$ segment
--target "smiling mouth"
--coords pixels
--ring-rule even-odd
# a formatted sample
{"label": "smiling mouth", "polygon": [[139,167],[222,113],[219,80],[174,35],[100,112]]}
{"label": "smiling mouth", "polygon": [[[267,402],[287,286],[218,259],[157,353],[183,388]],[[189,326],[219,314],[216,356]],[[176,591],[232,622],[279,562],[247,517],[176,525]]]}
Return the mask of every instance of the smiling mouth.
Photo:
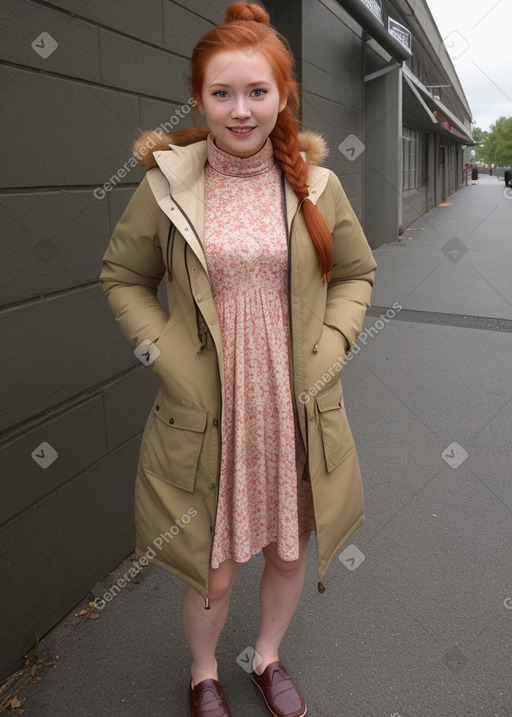
{"label": "smiling mouth", "polygon": [[253,127],[245,127],[241,128],[233,127],[228,127],[229,131],[233,132],[234,133],[242,135],[250,133],[250,132],[256,128]]}

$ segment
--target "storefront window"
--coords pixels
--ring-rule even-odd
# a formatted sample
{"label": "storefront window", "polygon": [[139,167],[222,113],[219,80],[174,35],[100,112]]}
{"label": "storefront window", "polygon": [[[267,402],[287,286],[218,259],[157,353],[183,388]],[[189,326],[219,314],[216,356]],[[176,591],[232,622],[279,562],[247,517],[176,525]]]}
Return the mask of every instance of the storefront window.
{"label": "storefront window", "polygon": [[418,190],[419,187],[427,183],[427,136],[423,133],[408,127],[404,125],[402,135],[403,159],[403,178],[402,187],[403,191]]}

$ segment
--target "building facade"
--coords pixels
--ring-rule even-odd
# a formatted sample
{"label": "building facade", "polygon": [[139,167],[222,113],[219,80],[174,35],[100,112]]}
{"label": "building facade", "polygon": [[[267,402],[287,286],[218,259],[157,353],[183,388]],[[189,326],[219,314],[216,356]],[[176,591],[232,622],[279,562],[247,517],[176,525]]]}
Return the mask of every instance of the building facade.
{"label": "building facade", "polygon": [[[0,78],[3,95],[1,110],[5,140],[0,146],[3,235],[0,299],[2,410],[0,414],[0,547],[3,555],[2,596],[0,612],[0,678],[16,667],[35,639],[49,630],[133,549],[133,484],[142,429],[157,387],[154,374],[134,357],[115,323],[98,284],[102,256],[116,222],[143,174],[130,155],[133,140],[140,128],[188,126],[192,120],[186,76],[191,49],[204,32],[221,21],[228,1],[188,0],[50,0],[40,4],[25,0],[2,0]],[[462,179],[462,145],[469,141],[469,108],[424,0],[389,0],[383,8],[378,0],[270,0],[266,4],[276,26],[287,36],[297,59],[297,71],[302,87],[302,121],[304,128],[319,130],[330,146],[328,164],[338,174],[373,246],[395,239],[400,230],[460,186]],[[396,21],[394,36],[388,30],[388,15]]]}

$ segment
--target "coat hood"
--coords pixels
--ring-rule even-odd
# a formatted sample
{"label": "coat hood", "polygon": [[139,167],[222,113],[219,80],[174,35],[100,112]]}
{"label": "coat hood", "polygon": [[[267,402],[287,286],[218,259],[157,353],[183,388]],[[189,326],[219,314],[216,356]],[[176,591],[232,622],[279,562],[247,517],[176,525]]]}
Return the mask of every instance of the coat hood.
{"label": "coat hood", "polygon": [[[135,142],[133,149],[134,155],[145,168],[149,169],[159,166],[154,156],[154,152],[165,150],[172,150],[172,145],[185,144],[177,138],[182,139],[184,130],[173,132],[165,132],[158,130],[142,131]],[[316,132],[309,131],[299,133],[300,148],[308,165],[316,166],[321,164],[328,154],[328,149],[324,138]],[[207,132],[206,128],[196,128],[197,135],[191,142],[206,138]]]}

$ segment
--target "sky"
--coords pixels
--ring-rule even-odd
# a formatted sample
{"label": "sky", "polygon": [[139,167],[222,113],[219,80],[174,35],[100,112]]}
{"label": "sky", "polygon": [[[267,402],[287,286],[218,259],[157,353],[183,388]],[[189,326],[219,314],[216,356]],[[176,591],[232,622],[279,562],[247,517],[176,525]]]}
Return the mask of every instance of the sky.
{"label": "sky", "polygon": [[486,131],[501,116],[512,117],[512,0],[426,0],[435,20],[457,73],[472,112],[475,125]]}

